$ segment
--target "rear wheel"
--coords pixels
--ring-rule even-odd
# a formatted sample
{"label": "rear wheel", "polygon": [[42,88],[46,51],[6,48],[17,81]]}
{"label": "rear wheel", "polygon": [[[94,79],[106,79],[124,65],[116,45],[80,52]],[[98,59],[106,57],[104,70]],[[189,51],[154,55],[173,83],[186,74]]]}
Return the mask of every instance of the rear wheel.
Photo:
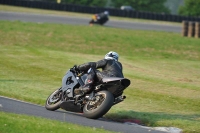
{"label": "rear wheel", "polygon": [[113,97],[112,93],[111,93],[108,91],[102,91],[98,92],[94,98],[96,100],[90,101],[87,103],[85,105],[83,109],[83,115],[88,118],[95,119],[96,119],[103,116],[103,115],[107,113],[112,106],[114,101],[114,97]]}
{"label": "rear wheel", "polygon": [[45,106],[46,109],[49,110],[53,111],[59,109],[60,107],[61,100],[60,102],[61,98],[61,93],[60,89],[55,90],[48,98],[47,98]]}

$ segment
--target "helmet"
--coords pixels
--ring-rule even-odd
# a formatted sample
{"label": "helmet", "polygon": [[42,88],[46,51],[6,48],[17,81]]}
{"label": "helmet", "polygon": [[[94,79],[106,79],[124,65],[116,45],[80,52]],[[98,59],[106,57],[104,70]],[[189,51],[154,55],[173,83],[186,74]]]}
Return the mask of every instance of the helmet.
{"label": "helmet", "polygon": [[109,15],[109,12],[108,11],[104,11],[105,16],[106,15]]}
{"label": "helmet", "polygon": [[115,51],[111,51],[105,55],[105,59],[109,59],[107,60],[111,59],[117,61],[118,61],[119,56],[118,53],[114,52]]}

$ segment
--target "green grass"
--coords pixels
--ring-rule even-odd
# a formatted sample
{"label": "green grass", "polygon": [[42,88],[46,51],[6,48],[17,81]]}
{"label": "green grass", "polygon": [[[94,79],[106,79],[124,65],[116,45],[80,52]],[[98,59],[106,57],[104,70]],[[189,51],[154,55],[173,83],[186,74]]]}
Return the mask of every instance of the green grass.
{"label": "green grass", "polygon": [[131,80],[131,86],[123,93],[128,97],[125,101],[113,107],[104,117],[117,120],[126,119],[139,119],[142,124],[150,126],[171,126],[183,129],[185,133],[196,133],[200,132],[200,70],[200,39],[182,37],[180,34],[167,32],[128,30],[96,26],[91,27],[85,26],[79,26],[59,24],[37,23],[28,23],[17,21],[10,22],[8,21],[0,21],[0,87],[0,95],[11,97],[38,104],[44,105],[46,99],[50,93],[61,85],[61,80],[66,71],[75,64],[80,64],[89,61],[96,61],[103,58],[108,51],[113,50],[120,54],[120,60],[124,67],[124,75]]}
{"label": "green grass", "polygon": [[38,117],[29,116],[23,115],[16,115],[16,114],[0,112],[0,124],[1,133],[37,133],[35,132],[42,133],[58,133],[62,132],[73,133],[80,133],[84,132],[91,133],[112,133],[112,132],[104,130],[105,129],[99,129],[94,127],[92,128],[87,127],[74,124],[72,124],[65,122],[61,122],[54,120],[46,119]]}

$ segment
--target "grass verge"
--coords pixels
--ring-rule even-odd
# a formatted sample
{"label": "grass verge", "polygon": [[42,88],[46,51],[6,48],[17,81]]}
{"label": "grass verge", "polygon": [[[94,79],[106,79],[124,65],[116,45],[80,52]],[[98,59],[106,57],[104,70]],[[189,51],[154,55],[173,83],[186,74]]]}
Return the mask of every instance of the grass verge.
{"label": "grass verge", "polygon": [[56,133],[61,132],[74,133],[80,133],[84,132],[91,133],[112,133],[111,131],[107,131],[103,129],[93,128],[82,126],[65,122],[61,122],[54,120],[47,119],[38,117],[24,115],[20,115],[9,113],[1,112],[0,110],[0,123],[1,133],[37,133],[35,132],[44,133]]}

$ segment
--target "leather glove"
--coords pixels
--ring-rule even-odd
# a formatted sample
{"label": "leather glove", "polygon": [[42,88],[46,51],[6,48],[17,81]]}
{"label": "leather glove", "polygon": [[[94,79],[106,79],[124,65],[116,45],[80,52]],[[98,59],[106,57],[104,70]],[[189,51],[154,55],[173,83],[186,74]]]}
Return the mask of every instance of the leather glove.
{"label": "leather glove", "polygon": [[74,65],[73,70],[74,68],[74,70],[79,72],[80,71],[77,65]]}

